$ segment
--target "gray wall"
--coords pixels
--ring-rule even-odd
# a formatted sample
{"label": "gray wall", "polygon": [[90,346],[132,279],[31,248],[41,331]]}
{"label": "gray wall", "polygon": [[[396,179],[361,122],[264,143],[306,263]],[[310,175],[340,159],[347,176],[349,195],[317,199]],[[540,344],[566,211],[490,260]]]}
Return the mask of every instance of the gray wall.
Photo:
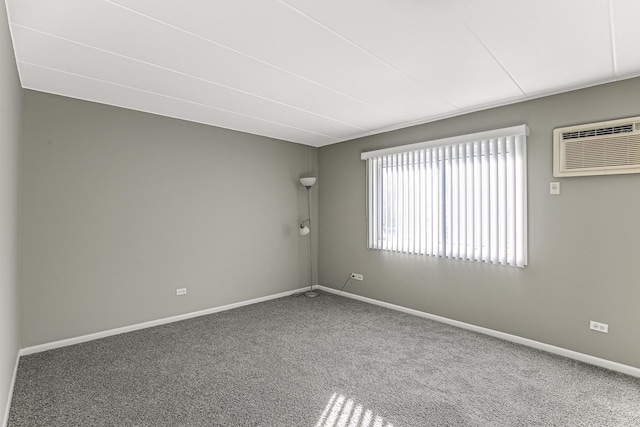
{"label": "gray wall", "polygon": [[[320,178],[320,284],[336,288],[341,286],[348,272],[364,273],[365,282],[349,282],[346,291],[603,358],[640,368],[640,342],[637,328],[640,323],[640,222],[640,175],[626,175],[554,179],[552,175],[552,131],[554,127],[640,115],[640,78],[629,80],[498,108],[321,148],[319,154]],[[360,152],[508,126],[527,123],[531,132],[528,142],[529,266],[524,269],[368,250],[366,245],[365,192],[365,162],[360,160]],[[589,319],[609,324],[609,334],[604,334],[588,330]],[[550,181],[560,181],[562,195],[549,196]]]}
{"label": "gray wall", "polygon": [[[44,343],[237,302],[299,288],[309,284],[307,239],[299,237],[297,223],[307,214],[306,190],[297,182],[300,176],[317,172],[317,149],[252,135],[31,91],[25,91],[21,197],[21,335],[23,348]],[[187,287],[187,296],[175,297],[176,288]]]}
{"label": "gray wall", "polygon": [[3,3],[0,7],[0,424],[9,408],[5,408],[19,348],[19,329],[18,264],[18,188],[19,150],[22,104],[22,92],[15,64],[15,59],[8,28],[5,7]]}

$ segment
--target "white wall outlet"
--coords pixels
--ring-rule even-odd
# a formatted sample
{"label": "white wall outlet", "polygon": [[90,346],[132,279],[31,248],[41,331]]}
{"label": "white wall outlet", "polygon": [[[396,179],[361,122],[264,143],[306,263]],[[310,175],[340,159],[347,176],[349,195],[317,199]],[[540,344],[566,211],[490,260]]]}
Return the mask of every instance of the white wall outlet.
{"label": "white wall outlet", "polygon": [[186,295],[187,293],[187,289],[185,288],[178,288],[180,289],[176,289],[176,294],[177,296]]}
{"label": "white wall outlet", "polygon": [[361,274],[355,273],[351,273],[350,277],[355,280],[362,281],[363,281],[363,275]]}
{"label": "white wall outlet", "polygon": [[603,323],[594,321],[590,321],[590,329],[594,330],[599,332],[608,333],[608,324]]}
{"label": "white wall outlet", "polygon": [[560,195],[560,182],[550,182],[550,195]]}

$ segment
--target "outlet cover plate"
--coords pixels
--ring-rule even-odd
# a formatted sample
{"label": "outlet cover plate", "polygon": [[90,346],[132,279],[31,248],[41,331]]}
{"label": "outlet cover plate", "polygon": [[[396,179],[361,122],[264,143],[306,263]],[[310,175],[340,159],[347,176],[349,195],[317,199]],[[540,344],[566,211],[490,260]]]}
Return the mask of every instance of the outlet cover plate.
{"label": "outlet cover plate", "polygon": [[604,333],[608,333],[608,324],[603,323],[594,321],[590,321],[590,329],[593,330]]}

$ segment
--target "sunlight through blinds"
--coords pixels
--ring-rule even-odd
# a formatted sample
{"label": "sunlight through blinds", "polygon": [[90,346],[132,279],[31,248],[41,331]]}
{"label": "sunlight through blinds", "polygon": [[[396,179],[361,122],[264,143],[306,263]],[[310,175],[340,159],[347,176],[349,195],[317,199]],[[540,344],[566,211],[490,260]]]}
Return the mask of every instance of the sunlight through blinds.
{"label": "sunlight through blinds", "polygon": [[529,130],[525,124],[508,128],[363,153],[360,158],[366,160],[367,181],[368,248],[384,250],[523,267],[527,264],[527,179],[526,138]]}

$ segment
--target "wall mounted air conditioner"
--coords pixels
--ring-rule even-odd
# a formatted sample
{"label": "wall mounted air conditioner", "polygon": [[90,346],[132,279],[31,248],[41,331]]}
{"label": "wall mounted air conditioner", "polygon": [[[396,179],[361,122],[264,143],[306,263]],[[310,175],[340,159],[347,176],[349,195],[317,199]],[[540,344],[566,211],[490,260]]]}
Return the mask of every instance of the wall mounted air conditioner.
{"label": "wall mounted air conditioner", "polygon": [[554,129],[553,136],[554,151],[553,156],[554,164],[553,173],[554,177],[640,173],[640,116],[631,118],[607,121]]}

